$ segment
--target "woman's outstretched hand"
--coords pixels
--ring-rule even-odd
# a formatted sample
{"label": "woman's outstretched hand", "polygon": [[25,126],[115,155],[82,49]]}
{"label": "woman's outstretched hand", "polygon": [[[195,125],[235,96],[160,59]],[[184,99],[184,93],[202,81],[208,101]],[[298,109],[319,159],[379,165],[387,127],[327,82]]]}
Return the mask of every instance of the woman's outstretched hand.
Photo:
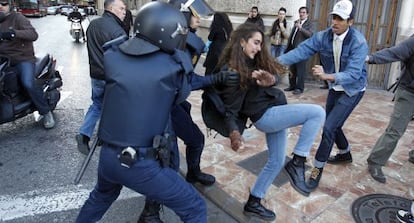
{"label": "woman's outstretched hand", "polygon": [[266,87],[275,85],[276,83],[276,77],[268,72],[263,70],[256,70],[252,72],[252,78],[256,79],[256,83],[260,86]]}

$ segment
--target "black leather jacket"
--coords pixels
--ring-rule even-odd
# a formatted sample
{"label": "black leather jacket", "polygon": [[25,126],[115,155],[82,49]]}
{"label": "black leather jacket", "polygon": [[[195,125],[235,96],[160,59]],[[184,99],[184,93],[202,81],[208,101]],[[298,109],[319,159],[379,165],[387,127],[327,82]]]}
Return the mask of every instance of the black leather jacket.
{"label": "black leather jacket", "polygon": [[126,34],[122,26],[122,21],[115,15],[109,11],[105,11],[101,17],[92,21],[91,22],[86,32],[88,53],[90,69],[90,74],[91,78],[103,80],[105,79],[104,67],[103,62],[103,57],[104,51],[102,46],[107,42],[121,36]]}

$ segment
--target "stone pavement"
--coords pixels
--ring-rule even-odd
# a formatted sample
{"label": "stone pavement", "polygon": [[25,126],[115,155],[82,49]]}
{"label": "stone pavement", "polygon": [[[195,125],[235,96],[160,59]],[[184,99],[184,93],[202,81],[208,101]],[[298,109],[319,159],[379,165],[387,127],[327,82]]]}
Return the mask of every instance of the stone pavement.
{"label": "stone pavement", "polygon": [[[354,222],[351,212],[351,206],[354,200],[364,195],[375,193],[391,194],[412,199],[414,198],[414,164],[408,162],[408,153],[410,149],[414,149],[414,120],[410,123],[405,134],[400,140],[397,148],[388,163],[383,169],[387,179],[387,184],[382,184],[372,179],[367,170],[366,159],[377,139],[383,132],[386,127],[393,108],[392,93],[381,90],[368,89],[360,103],[345,123],[344,131],[352,147],[353,162],[345,165],[326,165],[319,187],[309,197],[305,197],[295,191],[288,181],[282,180],[271,185],[263,202],[265,206],[276,212],[277,216],[276,222],[299,222],[324,223],[328,222],[345,223]],[[192,104],[192,116],[206,136],[206,141],[201,164],[203,171],[214,175],[218,181],[213,186],[207,187],[197,186],[203,195],[215,203],[239,222],[261,222],[257,219],[245,217],[242,212],[243,206],[256,179],[256,175],[239,164],[247,161],[255,163],[250,157],[257,155],[257,163],[264,162],[262,152],[267,150],[264,135],[253,127],[244,132],[245,148],[235,152],[230,149],[230,140],[217,134],[213,131],[209,134],[203,122],[200,111],[202,91],[195,91],[190,95],[189,100]],[[316,85],[307,84],[303,95],[297,96],[287,92],[288,103],[312,103],[324,106],[327,90],[322,90]],[[292,148],[297,140],[300,127],[295,127],[288,130],[288,139],[287,156],[291,157]],[[307,162],[309,168],[306,174],[308,178],[314,155],[320,141],[320,134],[315,141],[310,155]],[[181,162],[181,172],[186,172],[185,162]],[[185,147],[180,141],[180,151],[183,156]],[[279,88],[283,89],[287,86],[282,84]],[[332,154],[336,153],[336,147],[334,147]]]}

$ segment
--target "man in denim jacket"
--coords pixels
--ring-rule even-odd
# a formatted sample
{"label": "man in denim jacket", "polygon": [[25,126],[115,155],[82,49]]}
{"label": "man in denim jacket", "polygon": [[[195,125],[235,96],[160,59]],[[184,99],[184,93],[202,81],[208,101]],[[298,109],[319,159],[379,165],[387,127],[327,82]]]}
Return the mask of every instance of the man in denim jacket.
{"label": "man in denim jacket", "polygon": [[[306,40],[295,49],[277,58],[283,64],[288,65],[293,64],[306,59],[317,53],[320,54],[321,65],[315,65],[312,69],[313,75],[321,79],[329,82],[329,91],[326,103],[326,120],[323,129],[323,134],[319,147],[315,156],[314,165],[308,184],[309,189],[316,189],[319,183],[326,162],[333,164],[347,163],[352,162],[352,158],[348,141],[342,129],[344,123],[363,96],[367,85],[367,75],[364,61],[368,52],[368,48],[365,37],[356,29],[352,28],[354,12],[352,2],[348,0],[341,0],[335,4],[332,13],[332,24],[330,28],[315,34],[310,38]],[[334,143],[338,146],[339,153],[333,157],[329,157]]]}

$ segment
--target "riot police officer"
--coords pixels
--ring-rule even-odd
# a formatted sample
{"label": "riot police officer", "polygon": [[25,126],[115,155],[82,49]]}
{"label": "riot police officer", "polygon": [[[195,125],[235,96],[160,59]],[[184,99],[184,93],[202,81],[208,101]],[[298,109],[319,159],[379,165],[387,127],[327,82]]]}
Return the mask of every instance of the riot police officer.
{"label": "riot police officer", "polygon": [[[172,125],[175,135],[183,141],[186,146],[186,157],[187,169],[186,180],[191,183],[200,183],[207,186],[215,183],[215,177],[201,171],[200,166],[201,157],[205,142],[204,135],[196,123],[192,120],[191,113],[191,105],[187,100],[175,106],[174,106],[171,112]],[[195,68],[205,46],[203,40],[196,34],[196,30],[199,24],[200,15],[206,15],[213,14],[211,7],[203,0],[197,0],[188,5],[186,0],[169,0],[168,3],[180,10],[186,19],[188,24],[189,30],[186,41],[185,50]],[[212,75],[202,76],[192,72],[189,78],[190,85],[192,90],[196,90],[218,84],[235,85],[239,84],[239,75],[230,73],[223,72]],[[162,223],[159,214],[160,206],[159,202],[153,201],[147,198],[145,206],[137,223]],[[172,152],[173,152],[172,163],[173,168],[178,170],[179,166],[179,157],[178,144],[174,142]]]}
{"label": "riot police officer", "polygon": [[76,222],[95,222],[99,220],[118,196],[123,185],[169,207],[180,217],[183,222],[207,222],[205,202],[194,188],[180,177],[176,171],[168,167],[168,140],[167,136],[170,132],[170,117],[171,107],[182,102],[189,94],[191,90],[187,79],[193,68],[190,60],[186,54],[180,50],[185,44],[187,29],[187,24],[183,15],[176,9],[167,3],[157,1],[145,4],[138,12],[134,25],[136,36],[128,40],[126,36],[116,39],[105,44],[104,64],[106,76],[105,94],[98,136],[103,143],[100,155],[98,170],[98,182],[80,212]]}

